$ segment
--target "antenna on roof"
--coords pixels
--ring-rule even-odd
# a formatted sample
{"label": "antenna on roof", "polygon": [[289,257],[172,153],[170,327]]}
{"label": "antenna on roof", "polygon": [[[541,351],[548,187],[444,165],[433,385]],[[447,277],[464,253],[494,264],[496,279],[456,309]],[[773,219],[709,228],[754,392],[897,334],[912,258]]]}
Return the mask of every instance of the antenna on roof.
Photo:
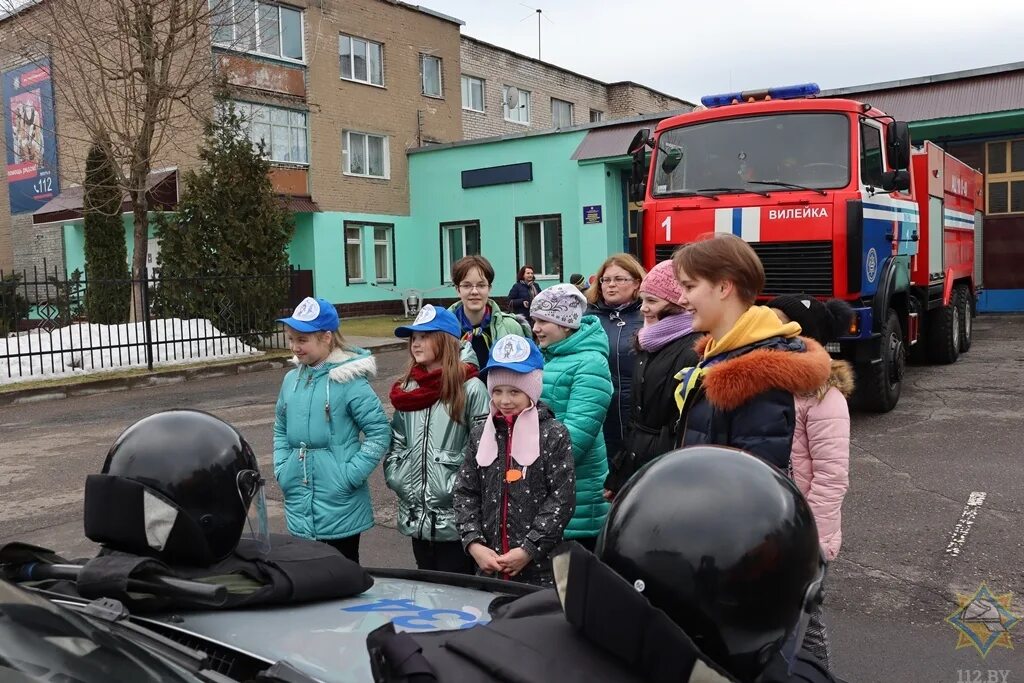
{"label": "antenna on roof", "polygon": [[[541,18],[542,16],[548,21],[553,24],[555,23],[545,15],[543,15],[543,9],[535,8],[520,2],[519,4],[529,9],[533,10],[537,18],[538,51],[538,60],[541,60]],[[521,20],[522,22],[534,15],[529,15]]]}

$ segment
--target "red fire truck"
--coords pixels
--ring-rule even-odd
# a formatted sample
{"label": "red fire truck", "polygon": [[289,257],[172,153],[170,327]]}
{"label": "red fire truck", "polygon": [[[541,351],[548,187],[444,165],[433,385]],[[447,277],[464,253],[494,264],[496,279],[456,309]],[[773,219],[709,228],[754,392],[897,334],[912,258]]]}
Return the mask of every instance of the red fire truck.
{"label": "red fire truck", "polygon": [[703,97],[700,110],[661,121],[653,133],[642,129],[629,147],[634,160],[630,199],[642,202],[641,235],[642,259],[647,267],[670,257],[677,247],[711,233],[732,233],[749,242],[764,264],[767,282],[764,295],[803,294],[848,300],[857,312],[848,334],[828,350],[853,363],[857,373],[857,403],[866,410],[889,412],[899,399],[907,357],[951,364],[971,346],[973,313],[980,284],[975,274],[975,246],[981,242],[982,175],[929,142],[913,149],[907,126],[868,104],[845,99],[815,98],[819,91],[815,84]]}

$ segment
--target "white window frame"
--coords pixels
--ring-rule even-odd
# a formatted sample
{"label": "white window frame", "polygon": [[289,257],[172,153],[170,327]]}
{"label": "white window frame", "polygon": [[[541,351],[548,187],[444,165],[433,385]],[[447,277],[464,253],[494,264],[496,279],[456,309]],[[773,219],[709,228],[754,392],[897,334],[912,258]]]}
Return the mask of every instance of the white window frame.
{"label": "white window frame", "polygon": [[[363,238],[364,226],[360,224],[344,222],[345,250],[344,254],[345,262],[345,270],[346,284],[352,284],[365,283],[365,264]],[[355,245],[358,249],[358,256],[359,272],[357,276],[353,276],[348,267],[348,247]],[[349,231],[355,231],[355,236],[350,236]]]}
{"label": "white window frame", "polygon": [[[520,103],[516,110],[519,114],[520,118],[516,119],[511,118],[512,111],[507,102],[509,88],[515,86],[504,85],[502,92],[503,113],[505,121],[522,125],[527,126],[531,125],[531,118],[532,96],[530,91],[518,89],[520,99]],[[522,119],[522,111],[525,110],[525,120]],[[523,95],[526,99],[524,106],[523,102]]]}
{"label": "white window frame", "polygon": [[[425,54],[420,54],[421,83],[421,93],[425,96],[439,99],[443,99],[444,95],[443,68],[443,62],[442,58],[435,55]],[[427,63],[436,63],[437,73],[438,93],[427,92]]]}
{"label": "white window frame", "polygon": [[[527,263],[526,256],[525,233],[525,223],[541,223],[541,228],[539,232],[541,241],[539,251],[541,259],[545,259],[545,223],[552,222],[557,224],[559,239],[563,239],[561,217],[557,215],[547,216],[522,216],[516,218],[516,228],[518,236],[519,253],[517,254],[518,266]],[[562,275],[557,272],[546,272],[550,269],[554,269],[557,264],[531,262],[535,269],[535,279],[540,280],[559,280]]]}
{"label": "white window frame", "polygon": [[[338,38],[339,76],[341,80],[383,88],[386,82],[385,69],[384,44],[379,42],[350,34],[340,33]],[[366,44],[367,48],[366,57],[366,79],[355,78],[355,69],[354,54],[351,50],[352,41],[360,41]],[[375,82],[372,78],[373,71],[371,67],[370,46],[376,46],[379,55],[380,69],[380,82]],[[349,65],[350,77],[345,75],[341,66],[342,52],[342,44],[345,39],[350,41]]]}
{"label": "white window frame", "polygon": [[602,110],[590,109],[590,123],[600,122],[604,121],[604,113]]}
{"label": "white window frame", "polygon": [[[464,74],[461,76],[462,88],[462,110],[484,113],[486,110],[486,83],[485,79]],[[480,85],[480,108],[478,109],[473,107],[472,98],[472,83],[477,81]],[[467,92],[469,96],[467,106]]]}
{"label": "white window frame", "polygon": [[[307,112],[291,109],[241,101],[234,101],[235,112],[242,118],[242,125],[255,149],[261,139],[264,143],[264,154],[266,158],[275,164],[290,165],[300,167],[309,167],[309,134],[308,127],[309,117]],[[274,132],[285,127],[288,131],[288,138],[287,147],[290,153],[292,149],[291,140],[293,131],[300,130],[304,142],[305,160],[294,160],[274,157]],[[268,141],[265,137],[254,138],[253,125],[264,125],[269,128],[271,137]],[[288,119],[288,124],[274,124],[272,120],[274,111],[287,113]],[[257,109],[267,110],[267,122],[255,123],[255,113]],[[301,115],[303,120],[302,126],[292,125],[293,115]]]}
{"label": "white window frame", "polygon": [[[216,5],[223,3],[227,5],[231,16],[230,25],[232,37],[229,42],[219,41],[217,35],[218,27],[212,27],[211,43],[218,47],[238,52],[257,55],[271,59],[300,64],[306,64],[305,39],[305,12],[300,8],[259,0],[210,0],[210,6],[215,12]],[[284,55],[284,40],[281,17],[282,11],[293,11],[299,14],[299,26],[302,55],[299,59]],[[261,49],[260,6],[275,7],[277,11],[278,41],[278,54],[265,52]],[[254,33],[253,47],[242,47],[238,44],[241,39],[238,32],[239,21],[235,19],[236,13],[244,12],[253,12],[251,29]],[[217,22],[216,17],[211,15],[211,22]]]}
{"label": "white window frame", "polygon": [[[342,170],[344,174],[350,176],[377,179],[390,179],[390,153],[389,136],[361,131],[347,130],[343,132]],[[369,138],[378,138],[382,140],[383,168],[383,175],[374,175],[369,173]],[[362,136],[364,156],[366,163],[366,173],[355,173],[350,170],[350,165],[352,142],[352,135]]]}
{"label": "white window frame", "polygon": [[475,220],[460,222],[444,223],[440,225],[441,230],[442,268],[441,284],[454,284],[451,279],[451,272],[452,264],[459,259],[454,259],[449,247],[450,243],[449,236],[451,232],[462,231],[462,256],[472,255],[468,252],[466,234],[468,229],[474,229],[476,233],[476,241],[480,246],[480,222]]}
{"label": "white window frame", "polygon": [[[395,283],[396,274],[395,273],[396,268],[394,236],[394,224],[377,224],[373,223],[366,226],[373,229],[374,264],[375,278],[377,283]],[[382,278],[381,274],[377,267],[377,247],[383,245],[386,249],[386,264],[387,271]],[[377,230],[382,230],[386,231],[386,237],[382,240],[377,237]]]}
{"label": "white window frame", "polygon": [[[551,108],[552,126],[559,128],[572,126],[574,121],[574,104],[571,102],[557,98],[551,97]],[[567,123],[560,123],[556,121],[555,112],[556,105],[568,105],[569,113],[569,119]]]}

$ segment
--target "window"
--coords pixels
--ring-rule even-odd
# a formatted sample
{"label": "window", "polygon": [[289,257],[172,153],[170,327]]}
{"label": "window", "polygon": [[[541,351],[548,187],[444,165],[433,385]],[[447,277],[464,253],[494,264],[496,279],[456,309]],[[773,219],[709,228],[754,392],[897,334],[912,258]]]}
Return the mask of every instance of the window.
{"label": "window", "polygon": [[[522,90],[509,86],[503,86],[504,119],[510,121],[525,124],[530,124],[530,92]],[[510,92],[515,93],[513,96],[517,101],[514,106],[510,106]]]}
{"label": "window", "polygon": [[485,111],[484,80],[475,77],[462,75],[462,108],[468,110],[480,112]]}
{"label": "window", "polygon": [[383,79],[382,44],[346,35],[340,35],[339,40],[340,77],[345,80],[360,82],[372,85],[383,86]]}
{"label": "window", "polygon": [[986,143],[986,182],[987,190],[986,195],[987,203],[986,214],[1013,214],[1024,213],[1024,138]]}
{"label": "window", "polygon": [[442,97],[442,62],[440,58],[426,55],[421,55],[422,94],[434,97]]}
{"label": "window", "polygon": [[885,169],[882,154],[882,139],[880,129],[862,121],[861,126],[862,143],[861,148],[861,181],[865,186],[882,187],[882,175]]}
{"label": "window", "polygon": [[265,155],[270,161],[282,163],[308,164],[307,127],[307,116],[305,112],[244,102],[234,102],[236,112],[242,120],[244,127],[255,148],[262,141]]}
{"label": "window", "polygon": [[445,223],[440,224],[440,233],[442,257],[441,269],[441,284],[450,284],[451,268],[452,264],[465,256],[480,254],[480,225],[476,220],[471,222]]}
{"label": "window", "polygon": [[251,0],[212,0],[213,43],[221,47],[294,61],[304,61],[303,37],[303,16],[300,10],[265,2],[255,2]]}
{"label": "window", "polygon": [[535,266],[537,278],[560,278],[562,263],[561,224],[559,216],[547,216],[543,217],[522,217],[517,219],[517,246],[518,266],[527,263]]}
{"label": "window", "polygon": [[376,279],[377,283],[393,283],[395,279],[393,226],[387,225],[374,225],[373,229],[374,235],[374,256]]}
{"label": "window", "polygon": [[569,102],[552,98],[551,103],[552,125],[558,128],[571,126],[573,122],[573,104]]}
{"label": "window", "polygon": [[603,111],[591,109],[589,118],[590,122],[600,122],[604,120],[604,113]]}
{"label": "window", "polygon": [[390,170],[388,137],[352,131],[346,131],[343,136],[343,143],[344,173],[349,175],[379,178],[389,178]]}
{"label": "window", "polygon": [[363,282],[363,256],[362,233],[362,226],[351,226],[346,222],[345,227],[346,244],[345,249],[346,283]]}

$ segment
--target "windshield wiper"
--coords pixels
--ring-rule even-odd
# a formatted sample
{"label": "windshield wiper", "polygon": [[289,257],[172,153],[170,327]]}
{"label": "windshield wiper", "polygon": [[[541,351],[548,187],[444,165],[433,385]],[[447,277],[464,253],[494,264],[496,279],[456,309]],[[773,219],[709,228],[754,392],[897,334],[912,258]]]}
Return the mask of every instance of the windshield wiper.
{"label": "windshield wiper", "polygon": [[703,191],[698,191],[688,190],[684,191],[680,190],[681,191],[662,192],[657,194],[658,197],[689,197],[698,196],[710,198],[716,201],[720,201],[719,197],[714,194],[707,194]]}
{"label": "windshield wiper", "polygon": [[762,181],[746,181],[751,184],[762,185],[772,185],[792,189],[813,191],[823,196],[827,196],[827,194],[824,190],[803,185],[776,180],[764,180]]}
{"label": "windshield wiper", "polygon": [[748,188],[738,187],[717,187],[715,188],[701,188],[695,192],[699,194],[706,193],[722,193],[726,192],[747,193],[751,193],[760,195],[764,197],[770,197],[769,193],[765,191],[761,191]]}

